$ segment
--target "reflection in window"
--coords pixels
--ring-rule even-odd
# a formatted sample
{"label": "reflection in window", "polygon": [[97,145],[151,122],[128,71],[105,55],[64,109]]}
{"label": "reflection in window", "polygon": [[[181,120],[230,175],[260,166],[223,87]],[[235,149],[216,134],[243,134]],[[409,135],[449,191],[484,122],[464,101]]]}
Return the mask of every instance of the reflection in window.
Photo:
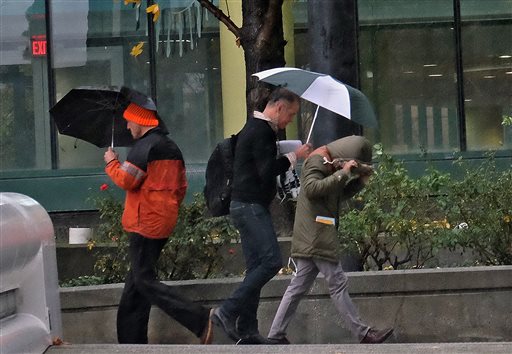
{"label": "reflection in window", "polygon": [[359,41],[361,67],[360,72],[362,90],[367,94],[375,107],[379,122],[379,129],[365,129],[365,133],[372,141],[381,142],[387,151],[400,154],[425,151],[434,152],[448,152],[458,149],[458,141],[457,94],[455,76],[455,52],[453,26],[453,8],[451,0],[433,1],[363,1],[359,1],[360,36]]}
{"label": "reflection in window", "polygon": [[[149,67],[147,50],[135,59],[129,54],[133,46],[142,41],[147,45],[146,26],[146,17],[144,13],[140,17],[132,6],[125,6],[122,1],[90,1],[86,2],[56,2],[52,3],[53,59],[57,101],[73,88],[83,86],[129,86],[147,94],[149,90]],[[70,168],[103,167],[103,150],[85,141],[58,134],[58,165],[60,169]],[[125,149],[117,148],[118,152],[125,153]]]}
{"label": "reflection in window", "polygon": [[170,137],[181,147],[186,163],[205,163],[218,140],[223,137],[220,58],[219,22],[215,17],[207,14],[206,10],[202,9],[197,1],[182,1],[180,7],[178,2],[175,7],[163,7],[162,14],[162,19],[155,28],[159,44],[156,50],[156,61],[158,104],[160,114],[170,130]]}
{"label": "reflection in window", "polygon": [[3,1],[0,6],[0,146],[0,171],[24,169],[47,169],[51,167],[50,141],[48,109],[46,102],[44,89],[47,83],[46,66],[46,52],[45,7],[44,0],[37,0],[23,1]]}
{"label": "reflection in window", "polygon": [[462,43],[464,83],[465,112],[468,150],[504,149],[512,147],[512,128],[501,125],[504,116],[512,116],[512,4],[511,0],[492,1],[492,6],[483,2],[461,0],[462,31]]}
{"label": "reflection in window", "polygon": [[[57,101],[73,88],[80,86],[127,86],[149,95],[153,84],[157,86],[156,96],[159,113],[169,128],[172,137],[181,147],[188,162],[203,162],[207,159],[213,143],[222,133],[220,101],[220,59],[218,35],[218,22],[213,16],[202,18],[203,11],[194,0],[160,4],[161,14],[159,19],[154,25],[155,37],[156,82],[151,82],[150,44],[147,27],[147,18],[144,5],[140,8],[124,5],[123,1],[96,1],[83,2],[57,2],[52,6],[54,37],[53,43],[54,49],[54,70],[56,85],[56,95]],[[59,168],[103,167],[103,150],[89,143],[59,134],[58,139]],[[130,54],[133,47],[140,42],[144,42],[142,54],[135,56]],[[126,149],[118,148],[122,152],[126,153]]]}
{"label": "reflection in window", "polygon": [[203,38],[198,43],[199,47],[195,50],[186,52],[182,58],[178,56],[168,58],[161,56],[157,56],[157,79],[158,103],[160,114],[169,128],[171,137],[180,147],[187,163],[197,163],[206,162],[215,144],[223,135],[221,96],[220,58],[218,37]]}

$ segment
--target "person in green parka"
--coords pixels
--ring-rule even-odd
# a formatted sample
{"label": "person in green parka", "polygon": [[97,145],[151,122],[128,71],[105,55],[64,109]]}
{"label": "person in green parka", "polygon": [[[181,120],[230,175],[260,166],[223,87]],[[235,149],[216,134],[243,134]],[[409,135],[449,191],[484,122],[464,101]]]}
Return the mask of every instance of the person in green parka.
{"label": "person in green parka", "polygon": [[371,144],[366,138],[354,135],[336,140],[313,151],[302,167],[301,188],[298,198],[293,233],[291,255],[295,265],[296,271],[281,301],[267,338],[275,344],[290,344],[285,333],[302,297],[309,291],[318,273],[322,273],[328,283],[330,295],[339,313],[353,335],[362,343],[382,343],[394,332],[391,328],[380,330],[372,328],[362,322],[348,292],[347,277],[342,268],[338,252],[339,244],[337,237],[338,218],[343,203],[363,189],[373,171],[371,166],[372,150]]}

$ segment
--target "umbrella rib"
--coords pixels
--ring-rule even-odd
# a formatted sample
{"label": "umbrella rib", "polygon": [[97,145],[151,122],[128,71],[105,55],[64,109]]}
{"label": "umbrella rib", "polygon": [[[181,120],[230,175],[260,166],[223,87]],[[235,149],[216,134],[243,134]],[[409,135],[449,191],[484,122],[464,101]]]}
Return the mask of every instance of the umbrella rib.
{"label": "umbrella rib", "polygon": [[84,101],[88,102],[92,102],[96,103],[99,107],[96,109],[92,109],[88,110],[89,112],[100,111],[107,109],[109,110],[113,110],[117,109],[117,99],[116,97],[116,102],[114,105],[110,104],[108,100],[105,99],[101,100],[94,100],[85,98]]}
{"label": "umbrella rib", "polygon": [[99,87],[92,87],[88,88],[80,87],[71,90],[56,104],[49,110],[58,128],[59,134],[66,135],[75,138],[75,146],[77,142],[76,139],[85,141],[100,147],[108,147],[114,144],[117,146],[130,146],[133,142],[133,138],[130,133],[126,128],[126,122],[122,117],[123,107],[130,102],[130,98],[116,88],[106,89]]}

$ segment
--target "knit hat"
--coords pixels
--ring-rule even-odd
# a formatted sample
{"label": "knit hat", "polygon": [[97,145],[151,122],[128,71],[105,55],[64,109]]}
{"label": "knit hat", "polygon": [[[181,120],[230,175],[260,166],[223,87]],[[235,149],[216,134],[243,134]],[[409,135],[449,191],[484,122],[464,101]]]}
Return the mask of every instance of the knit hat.
{"label": "knit hat", "polygon": [[128,106],[124,112],[123,117],[127,120],[131,121],[142,126],[158,126],[159,124],[155,111],[146,109],[132,102]]}

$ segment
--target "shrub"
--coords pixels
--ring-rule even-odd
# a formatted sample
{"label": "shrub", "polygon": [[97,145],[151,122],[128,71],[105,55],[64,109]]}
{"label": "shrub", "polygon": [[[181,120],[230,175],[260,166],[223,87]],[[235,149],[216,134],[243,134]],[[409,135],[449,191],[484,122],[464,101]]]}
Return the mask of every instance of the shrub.
{"label": "shrub", "polygon": [[217,217],[210,217],[205,215],[206,207],[204,198],[202,194],[195,194],[192,203],[181,206],[177,227],[165,247],[160,258],[159,270],[163,278],[170,280],[204,278],[212,277],[219,273],[223,264],[223,259],[220,255],[220,249],[230,242],[239,238],[238,232],[232,225],[227,216]]}
{"label": "shrub", "polygon": [[445,246],[445,241],[451,237],[450,226],[440,207],[441,197],[446,194],[450,176],[430,168],[425,175],[417,179],[411,178],[403,164],[383,152],[380,145],[375,145],[377,156],[377,167],[367,187],[348,205],[352,208],[340,215],[339,238],[345,251],[359,253],[366,269],[375,269],[412,267],[417,268],[423,267],[434,258],[437,250]]}
{"label": "shrub", "polygon": [[[195,194],[191,204],[182,204],[176,227],[162,251],[157,266],[157,272],[161,280],[178,280],[213,277],[220,271],[223,261],[219,251],[223,246],[238,238],[238,233],[226,217],[211,218],[204,215],[205,209],[204,197],[200,194]],[[121,220],[123,209],[123,204],[113,196],[102,185],[102,195],[93,199],[94,202],[100,213],[101,224],[94,238],[88,246],[92,251],[98,242],[108,242],[114,245],[113,251],[106,254],[95,254],[96,259],[95,268],[98,275],[102,278],[104,283],[112,283],[123,282],[129,267],[128,251],[129,237],[126,232],[122,229]]]}
{"label": "shrub", "polygon": [[[438,251],[442,249],[470,251],[476,259],[476,264],[499,265],[512,263],[512,169],[497,171],[494,154],[490,153],[479,166],[473,167],[459,157],[455,164],[462,178],[454,179],[448,174],[429,167],[420,178],[411,178],[403,163],[384,153],[380,145],[375,145],[376,169],[367,187],[348,203],[341,215],[338,235],[343,252],[355,253],[362,261],[365,269],[380,269],[420,268],[438,264],[436,258]],[[227,217],[206,217],[205,212],[205,202],[202,194],[195,194],[192,203],[182,205],[177,225],[162,252],[157,266],[160,279],[177,280],[214,277],[222,274],[223,259],[220,250],[239,236]],[[122,282],[129,268],[127,255],[128,237],[121,227],[122,203],[111,195],[107,185],[102,185],[101,197],[93,199],[99,211],[102,222],[94,239],[88,244],[91,250],[99,242],[108,242],[113,245],[114,251],[108,254],[96,255],[95,269],[103,283]],[[98,282],[98,278],[77,279],[74,284],[89,282]]]}
{"label": "shrub", "polygon": [[[129,267],[129,263],[127,250],[128,246],[128,235],[124,230],[121,223],[121,219],[123,211],[123,203],[112,194],[108,184],[103,184],[100,188],[100,195],[94,196],[91,200],[95,207],[98,209],[101,222],[98,227],[93,239],[89,241],[88,248],[96,259],[94,267],[97,274],[103,281],[103,283],[114,283],[123,282]],[[101,253],[95,252],[94,247],[99,243],[103,244],[107,243],[114,246],[111,252]]]}
{"label": "shrub", "polygon": [[462,159],[458,159],[454,164],[463,171],[463,179],[452,183],[450,190],[450,197],[444,208],[451,223],[462,226],[457,228],[454,242],[460,245],[463,249],[470,250],[475,254],[477,263],[487,265],[499,265],[512,264],[512,169],[501,171],[497,169],[494,153],[489,153],[487,157],[479,166],[473,167]]}
{"label": "shrub", "polygon": [[84,286],[88,286],[104,284],[104,280],[102,277],[96,276],[89,276],[85,275],[87,276],[80,276],[76,278],[63,282],[59,285],[62,287],[67,287]]}
{"label": "shrub", "polygon": [[383,152],[380,146],[376,145],[377,163],[375,174],[371,177],[369,185],[356,197],[351,209],[340,215],[339,239],[345,252],[357,252],[361,257],[366,269],[405,268],[417,268],[436,264],[436,254],[441,249],[453,250],[458,249],[471,253],[475,264],[496,265],[512,264],[512,170],[508,169],[501,171],[497,169],[494,153],[488,153],[486,158],[477,167],[461,158],[456,160],[454,172],[459,172],[460,178],[454,178],[433,168],[428,168],[421,177],[414,179],[409,176],[403,164]]}

